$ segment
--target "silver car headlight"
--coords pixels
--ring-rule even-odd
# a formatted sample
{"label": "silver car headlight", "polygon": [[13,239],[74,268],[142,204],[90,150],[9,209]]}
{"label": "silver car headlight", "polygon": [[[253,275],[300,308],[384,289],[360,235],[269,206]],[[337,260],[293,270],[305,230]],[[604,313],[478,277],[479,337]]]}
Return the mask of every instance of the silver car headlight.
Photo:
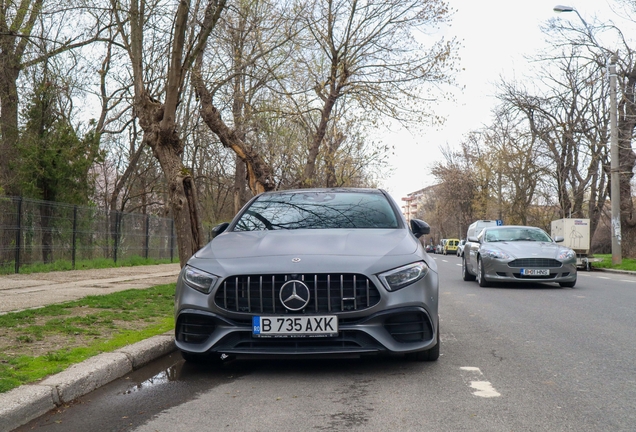
{"label": "silver car headlight", "polygon": [[557,259],[560,260],[568,260],[573,258],[577,255],[576,254],[573,250],[564,250],[558,255]]}
{"label": "silver car headlight", "polygon": [[195,289],[204,293],[209,293],[211,289],[217,280],[218,276],[205,272],[189,266],[186,266],[184,273],[184,278],[188,285]]}
{"label": "silver car headlight", "polygon": [[423,278],[428,273],[428,267],[424,261],[419,262],[407,265],[379,274],[378,276],[388,291],[395,291],[405,287]]}
{"label": "silver car headlight", "polygon": [[500,250],[496,249],[489,249],[482,251],[482,255],[489,258],[498,259],[511,259],[512,257],[508,254]]}

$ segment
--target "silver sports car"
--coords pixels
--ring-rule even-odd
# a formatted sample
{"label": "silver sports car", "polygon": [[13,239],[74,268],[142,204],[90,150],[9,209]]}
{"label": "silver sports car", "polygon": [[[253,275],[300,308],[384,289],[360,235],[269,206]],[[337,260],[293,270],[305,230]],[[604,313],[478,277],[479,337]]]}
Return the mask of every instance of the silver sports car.
{"label": "silver sports car", "polygon": [[392,198],[383,190],[361,189],[306,189],[264,193],[252,199],[232,221],[216,228],[217,236],[190,259],[178,278],[175,303],[176,345],[186,360],[211,362],[233,357],[276,356],[347,357],[380,354],[407,354],[417,360],[434,361],[439,357],[438,276],[435,262],[428,256],[418,238],[430,231],[429,225],[419,220],[411,220],[410,229]]}
{"label": "silver sports car", "polygon": [[464,249],[464,256],[462,262],[462,276],[465,281],[477,280],[480,286],[484,287],[493,282],[556,282],[562,287],[574,287],[577,279],[576,256],[575,252],[571,249],[558,244],[564,240],[561,236],[553,240],[546,232],[538,228],[526,226],[500,226],[486,228],[476,237],[469,238]]}

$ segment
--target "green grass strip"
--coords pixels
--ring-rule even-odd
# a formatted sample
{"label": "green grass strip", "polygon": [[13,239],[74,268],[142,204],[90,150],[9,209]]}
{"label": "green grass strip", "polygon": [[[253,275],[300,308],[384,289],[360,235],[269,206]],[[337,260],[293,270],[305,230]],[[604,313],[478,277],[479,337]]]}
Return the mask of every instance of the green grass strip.
{"label": "green grass strip", "polygon": [[[36,357],[23,355],[14,357],[6,352],[0,353],[0,392],[4,392],[21,385],[34,382],[64,370],[72,365],[104,352],[111,352],[125,346],[174,329],[173,307],[175,283],[141,290],[135,289],[99,296],[91,296],[80,300],[47,306],[43,308],[0,315],[0,327],[12,337],[19,341],[26,343],[52,335],[60,335],[66,337],[76,335],[96,335],[84,345],[77,347],[61,347]],[[72,313],[90,307],[90,313],[79,316]],[[106,330],[111,334],[107,339],[99,338],[99,333]],[[135,328],[124,328],[121,323]]]}
{"label": "green grass strip", "polygon": [[621,264],[616,266],[612,264],[612,254],[594,254],[594,258],[600,258],[603,260],[600,262],[593,262],[592,265],[593,268],[604,268],[622,270],[632,271],[636,271],[636,259],[623,258]]}
{"label": "green grass strip", "polygon": [[[88,260],[77,260],[75,270],[114,268],[147,265],[168,264],[172,262],[168,259],[161,259],[145,258],[138,256],[134,256],[122,259],[115,262],[109,258],[100,258]],[[20,266],[19,273],[24,274],[40,273],[56,271],[66,271],[73,270],[72,262],[68,260],[58,260],[49,264],[39,263],[29,264]],[[14,263],[10,262],[0,268],[0,274],[12,274],[16,271]]]}

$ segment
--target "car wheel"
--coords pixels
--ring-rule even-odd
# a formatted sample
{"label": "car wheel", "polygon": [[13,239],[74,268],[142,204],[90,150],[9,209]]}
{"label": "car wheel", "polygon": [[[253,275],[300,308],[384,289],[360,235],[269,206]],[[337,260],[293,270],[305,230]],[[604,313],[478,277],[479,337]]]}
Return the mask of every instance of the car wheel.
{"label": "car wheel", "polygon": [[572,288],[575,286],[576,282],[576,280],[575,280],[571,282],[561,282],[559,283],[560,287],[568,288]]}
{"label": "car wheel", "polygon": [[440,355],[440,346],[439,327],[439,323],[438,326],[436,338],[437,340],[436,346],[432,348],[427,350],[414,353],[410,354],[409,357],[414,360],[424,362],[437,361]]}
{"label": "car wheel", "polygon": [[462,258],[462,276],[464,281],[474,281],[476,277],[470,273],[468,271],[466,267],[466,259],[464,255]]}
{"label": "car wheel", "polygon": [[480,287],[486,287],[490,284],[486,281],[485,276],[485,270],[482,261],[481,257],[479,257],[477,263],[478,264],[477,281]]}

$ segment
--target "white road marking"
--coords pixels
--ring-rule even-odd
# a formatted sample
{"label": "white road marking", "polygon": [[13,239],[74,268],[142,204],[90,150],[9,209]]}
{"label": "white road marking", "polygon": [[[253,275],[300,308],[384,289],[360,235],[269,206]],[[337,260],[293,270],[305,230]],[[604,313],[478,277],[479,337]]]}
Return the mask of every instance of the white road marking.
{"label": "white road marking", "polygon": [[611,278],[599,276],[599,279],[604,279],[608,280]]}
{"label": "white road marking", "polygon": [[636,283],[636,280],[619,280],[622,282],[627,282]]}
{"label": "white road marking", "polygon": [[492,386],[490,382],[484,381],[471,381],[471,388],[478,390],[472,394],[474,395],[487,398],[496,397],[502,396]]}
{"label": "white road marking", "polygon": [[498,392],[497,392],[489,381],[484,380],[484,376],[480,369],[476,367],[460,367],[460,370],[465,372],[461,374],[463,378],[472,389],[476,390],[473,395],[486,398],[498,397],[502,395]]}

